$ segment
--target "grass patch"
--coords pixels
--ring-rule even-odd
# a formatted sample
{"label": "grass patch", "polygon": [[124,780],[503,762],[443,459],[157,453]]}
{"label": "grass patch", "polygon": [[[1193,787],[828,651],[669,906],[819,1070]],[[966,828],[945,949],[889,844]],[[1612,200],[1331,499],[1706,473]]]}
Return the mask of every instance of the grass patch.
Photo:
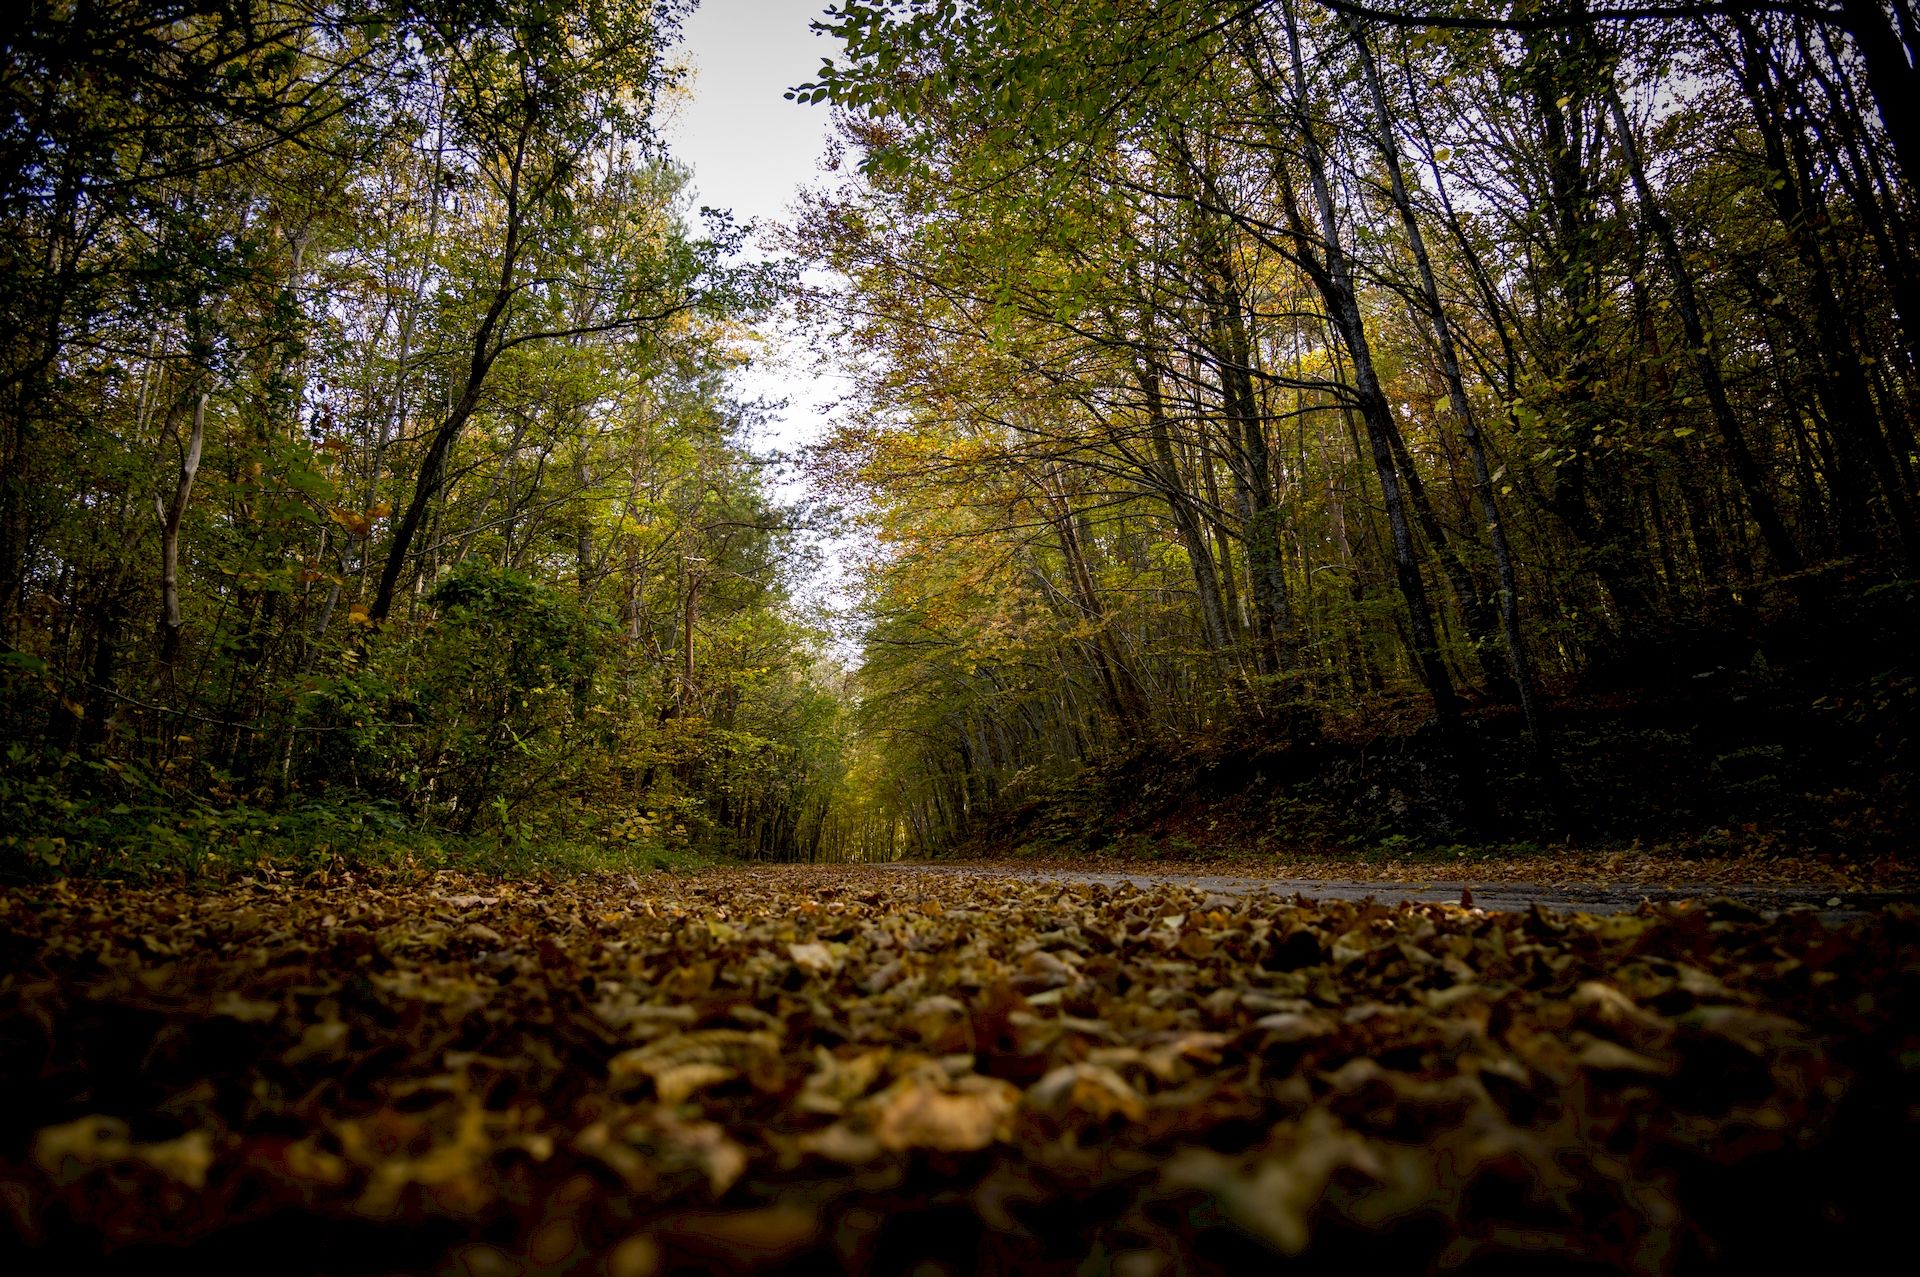
{"label": "grass patch", "polygon": [[451,870],[503,876],[684,872],[727,862],[714,849],[635,838],[558,835],[534,821],[510,821],[478,833],[459,833],[423,826],[393,803],[357,795],[344,799],[299,798],[278,802],[231,793],[216,775],[203,794],[179,793],[132,764],[67,756],[28,758],[16,746],[0,783],[0,881],[31,882],[67,878],[102,878],[134,882],[226,879],[264,869],[297,873],[356,869],[405,873]]}

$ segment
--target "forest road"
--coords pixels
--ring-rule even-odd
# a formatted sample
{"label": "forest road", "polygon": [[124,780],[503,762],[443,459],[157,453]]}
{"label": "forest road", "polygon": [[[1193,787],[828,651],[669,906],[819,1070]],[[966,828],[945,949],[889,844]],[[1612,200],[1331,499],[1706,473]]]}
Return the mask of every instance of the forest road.
{"label": "forest road", "polygon": [[1521,883],[1481,883],[1435,876],[1420,882],[1345,881],[1313,878],[1245,876],[1138,869],[1085,871],[1001,866],[950,866],[908,862],[888,867],[892,872],[976,877],[989,884],[995,878],[1116,886],[1173,885],[1226,896],[1268,893],[1286,897],[1297,895],[1313,900],[1360,900],[1371,898],[1387,903],[1462,903],[1462,886],[1471,886],[1472,905],[1494,912],[1526,911],[1531,908],[1601,914],[1630,912],[1643,904],[1690,900],[1732,902],[1761,916],[1794,908],[1815,908],[1823,918],[1836,920],[1859,916],[1890,904],[1920,902],[1920,892],[1838,892],[1821,888],[1731,888],[1712,886],[1654,888],[1643,886],[1602,887]]}

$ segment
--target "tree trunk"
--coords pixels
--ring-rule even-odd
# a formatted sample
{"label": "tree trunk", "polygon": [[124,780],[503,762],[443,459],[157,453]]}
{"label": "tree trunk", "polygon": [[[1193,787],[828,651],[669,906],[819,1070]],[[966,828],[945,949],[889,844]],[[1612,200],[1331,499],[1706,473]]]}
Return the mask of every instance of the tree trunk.
{"label": "tree trunk", "polygon": [[1376,62],[1359,26],[1354,24],[1355,42],[1373,99],[1381,149],[1388,168],[1391,192],[1413,255],[1451,409],[1462,433],[1472,468],[1473,489],[1488,535],[1499,588],[1499,614],[1512,682],[1532,742],[1535,766],[1557,810],[1563,805],[1561,774],[1548,725],[1537,695],[1537,686],[1521,625],[1516,569],[1490,472],[1485,446],[1467,395],[1455,344],[1421,227],[1414,214],[1395,141],[1383,86]]}
{"label": "tree trunk", "polygon": [[1308,94],[1304,63],[1292,4],[1282,8],[1287,33],[1296,109],[1300,112],[1299,141],[1320,222],[1318,261],[1314,261],[1288,181],[1281,182],[1289,216],[1301,238],[1303,265],[1307,265],[1352,364],[1357,399],[1388,520],[1394,571],[1407,610],[1411,651],[1432,699],[1445,747],[1461,770],[1465,814],[1470,823],[1483,824],[1489,812],[1480,762],[1461,728],[1458,698],[1439,648],[1432,610],[1414,550],[1411,527],[1390,440],[1395,428],[1377,373],[1346,256],[1339,237],[1339,225],[1324,157],[1307,116]]}
{"label": "tree trunk", "polygon": [[1160,472],[1159,480],[1177,535],[1187,555],[1200,606],[1203,638],[1208,648],[1218,654],[1231,648],[1231,633],[1222,602],[1215,562],[1206,540],[1205,529],[1183,485],[1166,420],[1157,369],[1142,363],[1135,371],[1146,404],[1151,441]]}
{"label": "tree trunk", "polygon": [[1707,331],[1693,283],[1673,227],[1653,193],[1624,106],[1616,90],[1609,88],[1606,97],[1620,148],[1640,204],[1641,215],[1654,235],[1670,280],[1689,350],[1734,474],[1776,567],[1787,574],[1799,571],[1804,563],[1775,505],[1760,468],[1733,413],[1713,347],[1713,336]]}
{"label": "tree trunk", "polygon": [[524,212],[520,195],[520,178],[534,121],[531,107],[521,124],[506,186],[502,253],[500,267],[488,308],[474,334],[465,380],[457,399],[432,435],[406,509],[399,518],[368,616],[370,623],[380,625],[387,618],[414,541],[441,486],[449,454],[460,433],[476,409],[488,375],[502,348],[496,339],[509,304],[516,292]]}
{"label": "tree trunk", "polygon": [[155,496],[155,511],[161,530],[161,575],[162,615],[159,663],[163,671],[170,671],[178,655],[183,624],[178,589],[178,565],[180,529],[201,460],[208,395],[202,393],[196,402],[190,436],[183,448],[176,486],[171,502],[163,505],[159,497]]}

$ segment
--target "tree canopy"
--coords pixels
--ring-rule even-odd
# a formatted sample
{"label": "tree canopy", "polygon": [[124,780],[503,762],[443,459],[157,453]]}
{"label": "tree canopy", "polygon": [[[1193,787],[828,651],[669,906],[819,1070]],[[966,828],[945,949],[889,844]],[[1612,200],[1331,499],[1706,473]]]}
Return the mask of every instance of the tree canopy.
{"label": "tree canopy", "polygon": [[[1758,629],[1888,634],[1910,621],[1920,531],[1913,11],[1907,0],[1752,5],[1184,0],[1155,4],[846,0],[818,20],[838,51],[790,97],[834,115],[838,158],[784,230],[787,260],[757,264],[725,213],[696,215],[654,122],[683,79],[674,44],[684,5],[646,1],[99,3],[25,6],[6,20],[0,152],[0,643],[12,803],[57,813],[7,835],[25,864],[97,863],[125,824],[168,831],[177,804],[246,831],[259,813],[335,809],[413,829],[793,857],[886,857],[947,849],[1110,763],[1221,747],[1252,756],[1394,731],[1429,773],[1420,836],[1569,832],[1613,801],[1571,766],[1564,711],[1575,693],[1690,663],[1686,676],[1844,652],[1840,638],[1757,644]],[[852,380],[846,409],[807,459],[807,508],[778,497],[732,376],[788,303]],[[827,506],[847,512],[859,616],[838,638],[798,601]],[[1817,705],[1906,705],[1910,684],[1875,639]]]}
{"label": "tree canopy", "polygon": [[[682,6],[640,0],[467,4],[108,3],[23,6],[7,19],[0,336],[0,611],[10,763],[28,798],[99,782],[12,842],[51,864],[114,854],[106,832],[82,852],[86,824],[200,803],[381,809],[412,826],[671,847],[715,838],[765,855],[805,855],[817,844],[839,712],[818,632],[789,601],[798,517],[771,497],[747,435],[761,408],[736,398],[728,376],[750,356],[753,325],[780,296],[782,268],[738,264],[739,229],[721,215],[699,230],[686,205],[685,174],[655,136],[656,107],[682,76],[672,46]],[[241,847],[193,837],[181,855],[244,857]]]}
{"label": "tree canopy", "polygon": [[[1560,800],[1562,769],[1542,695],[1670,636],[1737,629],[1759,614],[1821,605],[1840,576],[1908,577],[1915,557],[1913,221],[1905,141],[1914,26],[1908,5],[1366,5],[1308,0],[1057,5],[847,2],[822,20],[844,47],[796,97],[833,103],[854,165],[812,202],[798,241],[847,279],[819,320],[857,349],[862,412],[836,439],[822,470],[867,499],[888,554],[870,579],[871,641],[859,680],[871,767],[897,778],[874,798],[883,843],[940,846],[1007,790],[1166,735],[1224,729],[1299,736],[1396,700],[1427,708],[1446,747],[1460,827]],[[1468,711],[1504,703],[1525,717],[1532,759],[1526,793],[1490,793]]]}

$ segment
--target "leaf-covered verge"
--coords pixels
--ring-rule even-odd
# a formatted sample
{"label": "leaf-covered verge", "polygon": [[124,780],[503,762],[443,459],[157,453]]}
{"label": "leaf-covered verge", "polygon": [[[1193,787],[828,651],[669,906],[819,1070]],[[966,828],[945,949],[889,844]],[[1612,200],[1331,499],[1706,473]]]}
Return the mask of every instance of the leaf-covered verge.
{"label": "leaf-covered verge", "polygon": [[1507,877],[1564,876],[1579,858],[1551,851],[1556,844],[1585,847],[1591,869],[1615,881],[1625,860],[1640,880],[1739,885],[1742,877],[1820,879],[1850,887],[1909,879],[1920,810],[1912,777],[1920,749],[1920,682],[1910,657],[1915,613],[1852,616],[1853,648],[1839,627],[1654,644],[1552,701],[1563,766],[1557,813],[1548,790],[1530,777],[1523,723],[1511,708],[1484,705],[1466,716],[1487,788],[1502,796],[1498,816],[1476,827],[1459,820],[1463,773],[1449,758],[1423,707],[1367,705],[1310,726],[1239,720],[1121,750],[1082,766],[1030,770],[974,806],[952,853],[962,856],[1193,861],[1223,857],[1288,862],[1272,871],[1293,873],[1301,856],[1324,861],[1329,877],[1371,877],[1369,867],[1492,858]]}
{"label": "leaf-covered verge", "polygon": [[626,880],[256,878],[209,891],[61,883],[0,893],[1,1218],[10,1270],[147,1271],[164,1260],[206,1271],[646,1274],[674,1271],[1188,1273],[1251,1271],[1287,1256],[1304,1272],[1364,1262],[1400,1271],[1729,1271],[1870,1254],[1903,1226],[1920,1104],[1920,915],[1906,906],[1834,922],[1803,911],[1766,919],[1728,901],[1605,917],[1305,901],[839,869]]}
{"label": "leaf-covered verge", "polygon": [[1363,852],[1261,851],[1246,849],[1211,855],[1177,847],[1158,858],[1125,855],[1117,849],[1088,857],[1026,855],[965,862],[930,862],[924,867],[999,875],[1056,874],[1071,877],[1128,875],[1200,886],[1260,889],[1263,885],[1286,894],[1315,883],[1348,888],[1364,883],[1386,897],[1398,890],[1431,891],[1596,891],[1632,906],[1642,898],[1667,899],[1725,894],[1752,903],[1792,902],[1791,895],[1819,904],[1821,892],[1852,906],[1892,903],[1920,889],[1920,871],[1888,859],[1861,866],[1798,855],[1705,855],[1678,860],[1667,850],[1608,851],[1571,845],[1548,848],[1387,846]]}

